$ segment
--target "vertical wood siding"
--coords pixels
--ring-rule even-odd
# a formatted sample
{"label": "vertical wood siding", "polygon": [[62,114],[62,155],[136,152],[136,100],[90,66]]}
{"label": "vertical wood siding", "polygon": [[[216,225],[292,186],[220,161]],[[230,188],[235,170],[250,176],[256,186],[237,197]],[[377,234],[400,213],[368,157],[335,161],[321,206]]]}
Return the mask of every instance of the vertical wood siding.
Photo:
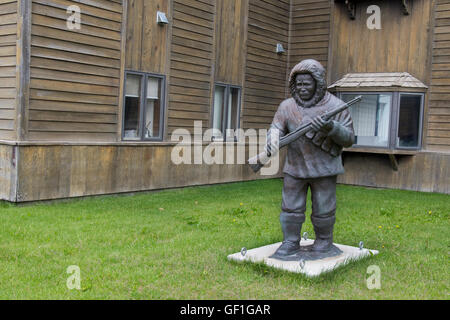
{"label": "vertical wood siding", "polygon": [[214,32],[215,0],[173,0],[173,19],[170,70],[169,102],[168,121],[167,125],[169,136],[176,128],[184,128],[193,132],[194,120],[202,120],[204,128],[209,126],[209,117],[211,105],[211,88],[214,41]]}
{"label": "vertical wood siding", "polygon": [[[152,190],[190,186],[261,179],[265,179],[263,175],[255,174],[247,165],[175,165],[171,160],[173,144],[139,145],[124,145],[111,144],[107,145],[47,145],[19,146],[18,166],[19,170],[17,196],[10,200],[19,202],[72,197]],[[11,157],[11,148],[5,151],[5,146],[0,146],[0,162]],[[5,186],[0,185],[0,199],[5,193],[5,199],[8,195],[9,189]],[[0,173],[0,182],[3,179]]]}
{"label": "vertical wood siding", "polygon": [[245,78],[245,90],[243,114],[243,129],[254,128],[268,128],[279,105],[286,97],[286,74],[288,59],[288,53],[280,54],[276,54],[276,47],[277,43],[281,43],[287,52],[288,47],[289,34],[290,0],[249,0],[248,27],[248,39]]}
{"label": "vertical wood siding", "polygon": [[144,0],[128,0],[127,25],[126,64],[126,70],[132,70],[153,73],[166,74],[166,58],[167,54],[166,49],[168,30],[168,26],[158,26],[156,19],[158,10],[168,14],[168,0],[154,0],[150,1]]}
{"label": "vertical wood siding", "polygon": [[[419,0],[409,1],[410,7],[410,15],[403,15],[400,1],[388,1],[375,0],[358,2],[356,8],[356,17],[354,21],[350,19],[345,5],[341,3],[334,5],[332,34],[331,39],[330,74],[332,83],[348,73],[361,72],[407,72],[427,84],[428,72],[428,54],[431,7],[432,1],[426,0]],[[381,30],[370,30],[367,26],[367,20],[370,16],[367,12],[368,5],[378,5],[381,10]]]}
{"label": "vertical wood siding", "polygon": [[292,20],[290,46],[290,63],[289,70],[302,60],[312,58],[319,61],[327,69],[330,28],[331,10],[330,0],[292,0]]}
{"label": "vertical wood siding", "polygon": [[17,11],[18,5],[17,0],[0,0],[0,140],[14,140],[16,137],[15,131],[16,95],[16,48],[17,26]]}
{"label": "vertical wood siding", "polygon": [[[28,120],[28,140],[47,140],[112,141],[116,140],[120,75],[122,0],[71,1],[61,0],[32,0],[32,18],[30,84],[30,96]],[[66,11],[70,5],[78,5],[81,10],[81,30],[71,30],[66,26],[69,15]]]}
{"label": "vertical wood siding", "polygon": [[247,0],[223,0],[217,2],[216,25],[216,29],[215,33],[216,37],[215,81],[235,85],[242,86],[244,78],[245,51],[246,47],[245,37],[246,27],[245,25],[248,12],[248,8],[246,5]]}
{"label": "vertical wood siding", "polygon": [[388,188],[450,194],[450,154],[428,152],[424,152],[413,156],[400,156],[399,161],[398,171],[393,171],[392,167],[387,155],[379,154],[349,153],[344,153],[344,158],[346,172],[342,175],[338,175],[338,183],[365,186],[379,188]]}
{"label": "vertical wood siding", "polygon": [[432,61],[431,82],[429,99],[428,118],[428,126],[426,142],[428,150],[441,151],[450,152],[450,57],[450,0],[438,0],[435,7],[434,18],[434,33],[433,38]]}
{"label": "vertical wood siding", "polygon": [[13,163],[17,160],[14,158],[14,146],[4,145],[0,145],[0,200],[15,201],[15,179],[17,172],[15,167]]}

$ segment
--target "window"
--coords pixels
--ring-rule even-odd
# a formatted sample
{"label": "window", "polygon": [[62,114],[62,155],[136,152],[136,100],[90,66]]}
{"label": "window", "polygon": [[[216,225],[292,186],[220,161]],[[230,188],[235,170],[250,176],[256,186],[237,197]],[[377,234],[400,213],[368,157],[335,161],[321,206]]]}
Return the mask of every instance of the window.
{"label": "window", "polygon": [[214,132],[214,140],[218,140],[222,139],[227,140],[236,140],[235,131],[239,128],[241,96],[241,90],[239,87],[222,84],[216,84],[214,91],[213,122],[212,120]]}
{"label": "window", "polygon": [[386,92],[378,93],[362,93],[353,92],[349,93],[341,93],[340,96],[343,101],[347,102],[359,95],[363,97],[360,103],[349,108],[353,119],[356,140],[355,147],[377,147],[391,149],[419,149],[421,146],[422,124],[423,94],[419,93]]}
{"label": "window", "polygon": [[125,140],[163,140],[164,107],[164,90],[165,80],[165,76],[134,72],[126,72],[123,122],[123,131],[122,138]]}
{"label": "window", "polygon": [[[389,147],[389,135],[390,113],[392,102],[392,94],[364,94],[360,103],[355,106],[350,107],[350,110],[354,124],[355,136],[356,140],[354,144],[364,146]],[[358,96],[357,94],[342,94],[342,99],[346,102],[351,100]]]}
{"label": "window", "polygon": [[139,136],[140,128],[140,124],[139,122],[141,106],[141,88],[142,76],[131,74],[127,76],[125,90],[124,118],[124,123],[123,127],[125,139],[137,139],[140,135]]}
{"label": "window", "polygon": [[406,148],[418,148],[420,144],[422,121],[422,115],[423,95],[417,94],[400,94],[400,105],[398,126],[397,141],[396,140],[397,147]]}

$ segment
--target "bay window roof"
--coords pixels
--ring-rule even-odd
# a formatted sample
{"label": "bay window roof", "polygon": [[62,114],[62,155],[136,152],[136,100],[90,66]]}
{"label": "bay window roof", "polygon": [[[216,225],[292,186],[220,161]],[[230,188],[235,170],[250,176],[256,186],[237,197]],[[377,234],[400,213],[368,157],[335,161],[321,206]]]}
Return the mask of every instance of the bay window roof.
{"label": "bay window roof", "polygon": [[345,151],[356,152],[371,152],[388,154],[393,170],[398,170],[398,162],[395,155],[412,155],[422,148],[423,120],[425,95],[428,87],[419,80],[407,72],[396,72],[394,73],[349,73],[328,87],[333,92],[344,101],[349,101],[358,95],[362,95],[362,101],[350,107],[355,133],[355,144],[350,148],[346,148]]}
{"label": "bay window roof", "polygon": [[343,91],[364,91],[372,89],[386,91],[409,91],[413,90],[422,92],[429,88],[419,80],[406,72],[397,73],[348,73],[341,79],[337,81],[328,87],[330,90]]}

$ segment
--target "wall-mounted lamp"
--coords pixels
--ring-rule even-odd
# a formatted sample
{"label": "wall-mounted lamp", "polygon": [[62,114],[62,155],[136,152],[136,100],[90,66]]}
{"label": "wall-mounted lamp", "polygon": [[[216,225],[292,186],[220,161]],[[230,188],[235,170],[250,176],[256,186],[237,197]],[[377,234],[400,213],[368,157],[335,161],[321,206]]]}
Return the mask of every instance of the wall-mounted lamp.
{"label": "wall-mounted lamp", "polygon": [[282,44],[281,43],[277,43],[276,49],[276,53],[279,54],[281,54],[285,52],[285,49],[284,49]]}
{"label": "wall-mounted lamp", "polygon": [[164,25],[169,23],[168,19],[167,18],[165,13],[160,11],[158,11],[157,14],[157,23],[160,25]]}

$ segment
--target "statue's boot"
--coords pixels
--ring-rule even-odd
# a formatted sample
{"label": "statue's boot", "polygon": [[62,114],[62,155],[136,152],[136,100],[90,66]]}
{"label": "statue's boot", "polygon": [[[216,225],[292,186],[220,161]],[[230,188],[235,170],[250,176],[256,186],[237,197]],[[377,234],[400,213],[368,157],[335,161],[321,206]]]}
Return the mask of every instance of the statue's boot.
{"label": "statue's boot", "polygon": [[333,232],[335,220],[335,215],[333,211],[332,213],[326,216],[321,216],[317,217],[313,216],[311,218],[313,225],[316,238],[311,248],[311,251],[318,252],[327,252],[331,250],[333,246]]}
{"label": "statue's boot", "polygon": [[281,258],[293,255],[300,251],[300,234],[302,225],[305,219],[304,213],[292,213],[282,212],[280,215],[280,221],[282,229],[283,235],[283,242],[277,250],[272,257],[277,258]]}

